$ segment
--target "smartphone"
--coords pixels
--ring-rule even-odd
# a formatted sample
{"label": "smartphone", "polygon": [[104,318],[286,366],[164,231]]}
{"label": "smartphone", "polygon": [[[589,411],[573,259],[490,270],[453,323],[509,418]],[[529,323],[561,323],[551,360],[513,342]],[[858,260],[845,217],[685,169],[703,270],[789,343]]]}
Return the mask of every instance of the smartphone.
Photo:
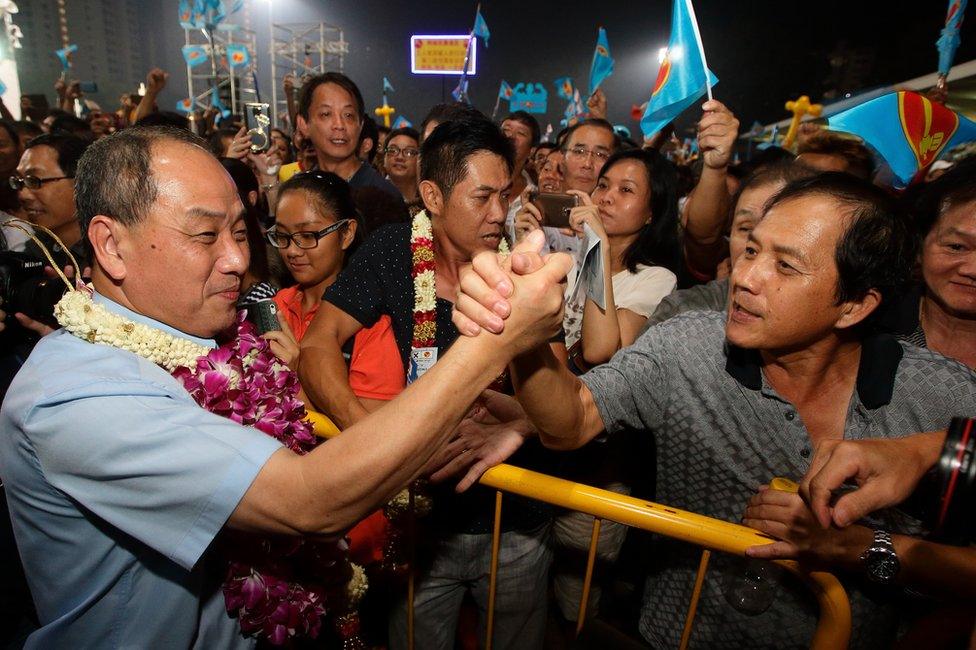
{"label": "smartphone", "polygon": [[254,324],[260,335],[270,331],[280,331],[281,327],[277,317],[277,308],[275,304],[272,300],[263,300],[248,304],[245,308],[247,313],[246,319]]}
{"label": "smartphone", "polygon": [[572,208],[578,206],[579,200],[577,196],[568,194],[540,192],[532,197],[531,202],[539,209],[543,216],[543,225],[556,228],[569,228],[569,214]]}
{"label": "smartphone", "polygon": [[270,146],[270,120],[269,103],[244,103],[244,120],[246,129],[251,141],[250,150],[254,153],[260,153],[268,150]]}

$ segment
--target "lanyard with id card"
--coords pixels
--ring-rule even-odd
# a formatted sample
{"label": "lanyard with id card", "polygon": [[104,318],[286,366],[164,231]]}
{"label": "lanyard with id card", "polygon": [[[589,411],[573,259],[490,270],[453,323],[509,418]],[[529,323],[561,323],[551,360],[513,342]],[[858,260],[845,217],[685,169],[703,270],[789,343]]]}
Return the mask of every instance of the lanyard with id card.
{"label": "lanyard with id card", "polygon": [[413,383],[436,363],[438,356],[438,349],[435,347],[423,347],[421,348],[411,348],[410,354],[409,369],[407,376],[407,384]]}

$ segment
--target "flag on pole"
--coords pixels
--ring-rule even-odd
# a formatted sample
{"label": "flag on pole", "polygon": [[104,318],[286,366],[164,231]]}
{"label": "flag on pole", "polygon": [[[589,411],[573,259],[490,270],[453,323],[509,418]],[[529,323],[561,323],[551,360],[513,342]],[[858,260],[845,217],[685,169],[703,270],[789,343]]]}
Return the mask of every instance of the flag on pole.
{"label": "flag on pole", "polygon": [[194,102],[192,98],[184,98],[186,99],[179,100],[176,105],[176,110],[184,114],[188,114],[192,112],[194,108]]}
{"label": "flag on pole", "polygon": [[456,102],[462,102],[467,103],[468,80],[467,81],[466,75],[462,75],[457,86],[452,92],[452,96]]}
{"label": "flag on pole", "polygon": [[411,127],[414,125],[407,119],[404,116],[400,115],[395,121],[392,126],[393,129],[397,129]]}
{"label": "flag on pole", "polygon": [[196,15],[192,6],[190,0],[180,0],[179,5],[179,21],[182,28],[189,29],[194,29],[200,26],[196,21]]}
{"label": "flag on pole", "polygon": [[211,88],[211,107],[219,111],[221,118],[224,119],[230,116],[231,112],[220,100],[218,88],[216,86]]}
{"label": "flag on pole", "polygon": [[480,11],[480,5],[476,13],[474,26],[472,32],[474,36],[483,40],[487,49],[489,41],[490,33],[486,22]]}
{"label": "flag on pole", "polygon": [[61,62],[63,70],[67,70],[71,68],[71,63],[70,56],[79,49],[76,44],[70,44],[64,48],[55,51],[55,53]]}
{"label": "flag on pole", "polygon": [[947,75],[952,65],[953,59],[961,41],[959,34],[966,5],[968,0],[950,0],[944,27],[936,43],[939,54],[939,61],[938,72],[942,75]]}
{"label": "flag on pole", "polygon": [[385,75],[383,78],[383,94],[386,94],[388,92],[395,92],[394,88]]}
{"label": "flag on pole", "polygon": [[704,59],[697,35],[697,25],[694,20],[690,0],[674,0],[670,41],[660,66],[647,108],[641,120],[641,128],[645,137],[650,137],[670,122],[707,92],[719,81],[705,66]]}
{"label": "flag on pole", "polygon": [[976,141],[976,124],[938,103],[933,102],[923,95],[901,90],[873,99],[828,118],[828,125],[831,130],[847,132],[859,136],[885,161],[892,173],[894,188],[901,189],[923,177],[930,165],[959,144]]}
{"label": "flag on pole", "polygon": [[571,77],[562,77],[555,80],[554,84],[557,90],[557,95],[561,98],[571,101],[573,100],[573,96],[574,86]]}
{"label": "flag on pole", "polygon": [[498,97],[500,99],[506,100],[510,100],[513,96],[514,92],[512,87],[504,80],[502,80],[500,86]]}
{"label": "flag on pole", "polygon": [[249,65],[251,58],[250,54],[247,48],[244,44],[236,43],[229,43],[225,47],[228,65],[232,68],[243,67]]}
{"label": "flag on pole", "polygon": [[592,96],[599,87],[601,83],[613,73],[614,67],[614,60],[611,56],[606,31],[603,27],[599,27],[598,37],[591,65],[589,88],[589,96]]}
{"label": "flag on pole", "polygon": [[205,47],[201,45],[185,45],[182,49],[183,56],[187,65],[192,68],[197,66],[207,61],[208,57],[207,51]]}

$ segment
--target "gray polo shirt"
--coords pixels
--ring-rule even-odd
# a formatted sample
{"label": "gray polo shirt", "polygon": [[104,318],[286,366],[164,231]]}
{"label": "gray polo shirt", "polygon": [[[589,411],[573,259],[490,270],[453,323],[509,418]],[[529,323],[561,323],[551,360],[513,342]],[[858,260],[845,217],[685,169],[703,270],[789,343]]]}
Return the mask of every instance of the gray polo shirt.
{"label": "gray polo shirt", "polygon": [[[592,393],[608,433],[628,427],[654,432],[657,451],[657,501],[723,520],[740,522],[747,500],[773,476],[801,479],[809,467],[811,440],[793,405],[775,393],[762,375],[757,353],[726,345],[724,337],[724,313],[691,311],[649,329],[634,344],[582,377]],[[976,375],[955,361],[882,335],[865,340],[855,391],[849,406],[844,435],[846,439],[893,437],[945,427],[953,415],[976,413]],[[809,592],[788,575],[780,578],[777,598],[767,611],[754,617],[742,614],[726,603],[723,590],[726,575],[736,559],[720,554],[714,556],[704,586],[691,643],[698,648],[733,647],[808,647],[817,616],[816,604]],[[643,636],[657,647],[677,647],[701,549],[662,538],[654,550],[657,568],[647,580],[640,626]],[[882,647],[890,644],[899,615],[893,604],[899,590],[871,585],[858,576],[844,579],[851,599],[854,627],[851,647]],[[891,510],[872,523],[905,533],[917,533],[917,523]]]}

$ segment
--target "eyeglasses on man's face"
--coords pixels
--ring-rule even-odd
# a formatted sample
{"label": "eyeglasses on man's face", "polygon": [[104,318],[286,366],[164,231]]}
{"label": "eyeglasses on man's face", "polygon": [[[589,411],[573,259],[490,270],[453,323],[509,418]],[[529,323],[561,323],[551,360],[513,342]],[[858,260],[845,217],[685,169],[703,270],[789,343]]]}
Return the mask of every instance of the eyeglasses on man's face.
{"label": "eyeglasses on man's face", "polygon": [[400,148],[396,146],[387,146],[385,149],[385,155],[387,156],[396,157],[402,154],[405,158],[412,158],[419,155],[419,149],[410,147]]}
{"label": "eyeglasses on man's face", "polygon": [[567,150],[566,155],[581,159],[592,157],[599,162],[605,162],[610,156],[610,152],[602,149],[589,149],[582,145],[577,145]]}
{"label": "eyeglasses on man's face", "polygon": [[68,176],[41,178],[28,174],[22,177],[18,176],[12,176],[8,179],[9,185],[14,191],[19,191],[24,188],[32,190],[39,190],[44,184],[52,182],[72,178]]}
{"label": "eyeglasses on man's face", "polygon": [[301,231],[293,233],[282,232],[277,229],[277,226],[272,226],[267,233],[267,238],[271,245],[279,249],[286,249],[292,241],[299,249],[312,249],[316,247],[320,239],[344,227],[351,219],[342,219],[319,231]]}

